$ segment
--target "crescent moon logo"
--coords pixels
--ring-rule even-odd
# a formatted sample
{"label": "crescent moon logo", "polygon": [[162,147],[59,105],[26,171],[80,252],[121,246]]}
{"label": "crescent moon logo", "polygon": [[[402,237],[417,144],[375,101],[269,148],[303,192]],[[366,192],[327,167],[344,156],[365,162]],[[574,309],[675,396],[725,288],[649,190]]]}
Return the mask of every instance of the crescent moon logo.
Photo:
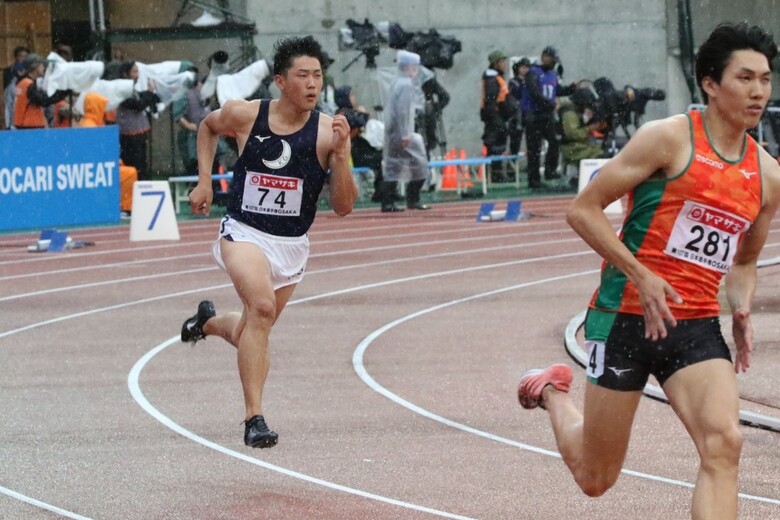
{"label": "crescent moon logo", "polygon": [[269,168],[274,169],[278,169],[282,168],[287,165],[291,157],[291,148],[288,142],[282,139],[281,141],[283,147],[281,155],[276,159],[271,161],[264,159],[262,160],[265,165]]}

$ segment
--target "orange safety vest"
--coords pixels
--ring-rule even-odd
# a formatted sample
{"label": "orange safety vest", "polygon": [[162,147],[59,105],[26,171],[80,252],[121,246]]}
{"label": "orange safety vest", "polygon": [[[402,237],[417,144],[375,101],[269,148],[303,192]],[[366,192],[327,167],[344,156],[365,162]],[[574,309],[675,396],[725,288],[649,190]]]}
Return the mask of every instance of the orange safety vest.
{"label": "orange safety vest", "polygon": [[29,86],[34,82],[31,78],[25,77],[16,84],[16,94],[14,108],[14,126],[18,128],[46,128],[47,124],[44,112],[43,107],[31,104],[27,93]]}
{"label": "orange safety vest", "polygon": [[[692,110],[689,114],[692,136],[692,151],[689,164],[683,172],[673,178],[649,179],[641,183],[629,195],[627,214],[620,235],[622,241],[642,264],[667,281],[681,296],[683,303],[667,302],[672,313],[677,319],[693,319],[719,316],[718,292],[721,279],[730,268],[739,243],[759,213],[762,203],[761,195],[762,187],[758,145],[753,138],[746,134],[742,157],[732,162],[721,157],[709,142],[701,112]],[[643,314],[636,286],[620,271],[605,263],[602,268],[601,284],[591,299],[590,307],[595,310]]]}
{"label": "orange safety vest", "polygon": [[[498,110],[498,105],[505,102],[507,97],[510,92],[507,83],[502,75],[499,74],[494,77],[497,81],[499,87],[499,91],[496,98],[496,107]],[[480,108],[484,108],[485,104],[485,78],[483,78],[481,83],[482,87],[480,102]]]}

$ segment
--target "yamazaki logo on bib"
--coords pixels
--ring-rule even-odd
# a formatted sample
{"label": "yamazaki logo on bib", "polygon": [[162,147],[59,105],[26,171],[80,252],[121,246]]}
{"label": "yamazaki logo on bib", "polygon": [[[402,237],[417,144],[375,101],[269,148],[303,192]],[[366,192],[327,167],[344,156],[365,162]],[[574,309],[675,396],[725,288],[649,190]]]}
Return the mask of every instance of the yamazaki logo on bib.
{"label": "yamazaki logo on bib", "polygon": [[745,220],[735,216],[702,205],[694,204],[688,213],[688,218],[694,221],[703,223],[725,232],[734,233],[740,233],[750,224]]}
{"label": "yamazaki logo on bib", "polygon": [[276,188],[290,190],[297,190],[301,179],[295,178],[277,176],[266,174],[253,174],[249,176],[250,184],[254,186],[259,186],[267,188]]}

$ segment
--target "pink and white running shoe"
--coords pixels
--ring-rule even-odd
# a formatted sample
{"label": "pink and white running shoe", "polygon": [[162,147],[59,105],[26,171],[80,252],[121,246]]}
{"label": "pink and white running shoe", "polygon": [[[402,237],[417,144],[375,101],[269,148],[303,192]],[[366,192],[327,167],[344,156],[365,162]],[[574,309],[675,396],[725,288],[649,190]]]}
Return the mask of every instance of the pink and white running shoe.
{"label": "pink and white running shoe", "polygon": [[557,390],[564,392],[568,392],[570,388],[573,377],[572,369],[568,365],[560,364],[555,364],[545,369],[533,369],[524,373],[520,380],[517,391],[518,398],[519,402],[523,408],[530,409],[538,407],[545,409],[542,396],[542,391],[547,385],[551,385]]}

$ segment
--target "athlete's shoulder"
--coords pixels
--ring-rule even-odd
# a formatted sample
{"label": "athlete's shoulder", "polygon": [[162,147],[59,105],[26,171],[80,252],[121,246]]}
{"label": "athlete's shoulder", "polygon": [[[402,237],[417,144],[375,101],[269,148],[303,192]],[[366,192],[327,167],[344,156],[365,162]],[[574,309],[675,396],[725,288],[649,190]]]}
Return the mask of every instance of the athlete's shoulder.
{"label": "athlete's shoulder", "polygon": [[665,118],[648,122],[642,125],[638,130],[632,140],[637,140],[655,147],[659,150],[669,150],[674,149],[680,146],[685,147],[690,141],[690,120],[686,114],[680,114]]}
{"label": "athlete's shoulder", "polygon": [[762,147],[758,145],[759,163],[763,182],[764,182],[765,201],[775,206],[780,205],[780,159],[773,157]]}
{"label": "athlete's shoulder", "polygon": [[222,116],[231,120],[239,122],[247,120],[254,120],[257,116],[260,104],[259,100],[246,101],[248,100],[235,99],[226,101],[221,107],[220,110]]}

